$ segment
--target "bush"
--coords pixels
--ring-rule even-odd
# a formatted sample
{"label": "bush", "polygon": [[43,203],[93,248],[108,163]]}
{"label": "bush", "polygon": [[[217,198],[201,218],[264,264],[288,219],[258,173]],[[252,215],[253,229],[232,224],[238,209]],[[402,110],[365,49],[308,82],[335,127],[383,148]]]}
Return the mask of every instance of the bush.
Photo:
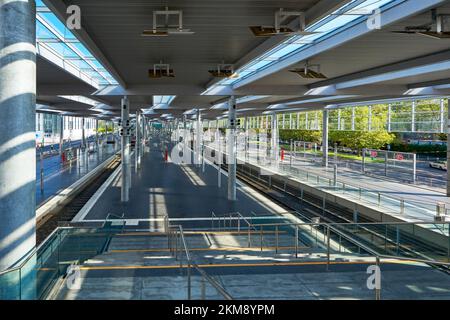
{"label": "bush", "polygon": [[291,139],[294,141],[303,141],[307,142],[320,143],[322,138],[321,135],[321,131],[313,130],[294,130],[280,129],[279,132],[279,138],[284,141],[290,141]]}

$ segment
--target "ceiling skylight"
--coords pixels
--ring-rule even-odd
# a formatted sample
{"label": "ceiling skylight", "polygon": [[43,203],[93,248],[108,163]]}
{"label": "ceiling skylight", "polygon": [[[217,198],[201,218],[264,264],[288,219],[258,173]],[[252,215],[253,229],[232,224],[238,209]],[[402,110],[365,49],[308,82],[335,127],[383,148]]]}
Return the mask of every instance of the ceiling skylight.
{"label": "ceiling skylight", "polygon": [[36,0],[36,45],[38,54],[53,62],[74,75],[97,88],[107,85],[118,85],[117,81],[112,76],[89,51],[74,35],[41,0]]}

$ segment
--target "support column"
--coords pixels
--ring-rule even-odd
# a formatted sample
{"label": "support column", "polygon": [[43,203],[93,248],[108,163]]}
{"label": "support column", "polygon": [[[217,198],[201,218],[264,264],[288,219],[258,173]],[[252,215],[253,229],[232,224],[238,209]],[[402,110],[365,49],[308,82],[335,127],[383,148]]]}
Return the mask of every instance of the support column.
{"label": "support column", "polygon": [[445,115],[444,111],[445,107],[445,101],[444,99],[440,99],[440,133],[445,133],[445,123],[444,119]]}
{"label": "support column", "polygon": [[323,114],[322,137],[322,150],[323,148],[322,164],[324,167],[328,167],[328,139],[329,117],[329,111],[327,110],[323,110]]}
{"label": "support column", "polygon": [[411,131],[414,132],[416,131],[415,118],[416,114],[415,109],[416,111],[416,101],[414,101],[416,100],[412,101],[411,114]]}
{"label": "support column", "polygon": [[234,96],[231,96],[229,102],[228,114],[229,126],[228,152],[228,200],[232,201],[236,201],[236,138],[235,134],[236,124],[236,100]]}
{"label": "support column", "polygon": [[[36,163],[35,135],[36,83],[36,64],[35,43],[36,39],[35,24],[35,1],[18,1],[0,0],[0,112],[1,116],[0,129],[0,271],[7,269],[19,261],[34,248],[36,243],[35,228],[35,221]],[[33,270],[22,270],[21,278],[23,287],[22,298],[33,299],[33,292],[27,292],[27,281],[33,281]],[[30,262],[30,267],[34,268]]]}
{"label": "support column", "polygon": [[121,102],[122,109],[121,110],[121,118],[122,126],[121,135],[122,133],[121,142],[121,156],[122,158],[121,169],[122,167],[121,176],[122,183],[121,188],[121,202],[129,202],[129,184],[130,184],[128,172],[129,168],[130,152],[129,127],[129,101],[127,97],[124,97]]}

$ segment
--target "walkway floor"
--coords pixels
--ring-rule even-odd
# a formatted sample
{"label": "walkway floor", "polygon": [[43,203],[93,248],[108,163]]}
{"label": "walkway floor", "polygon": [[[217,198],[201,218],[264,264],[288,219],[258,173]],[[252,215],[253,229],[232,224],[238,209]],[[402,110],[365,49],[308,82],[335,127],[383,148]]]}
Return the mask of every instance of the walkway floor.
{"label": "walkway floor", "polygon": [[120,199],[121,193],[121,174],[118,174],[106,190],[97,200],[94,206],[86,213],[84,220],[104,220],[108,214],[124,215],[124,219],[147,219],[162,218],[166,215],[172,218],[211,217],[213,211],[217,216],[235,212],[239,212],[245,215],[249,215],[253,212],[259,214],[274,212],[286,212],[281,208],[250,188],[238,182],[237,189],[237,201],[228,201],[227,196],[227,177],[223,171],[221,175],[221,188],[218,187],[218,175],[217,168],[210,165],[205,165],[205,172],[199,167],[191,165],[180,165],[164,161],[162,153],[153,148],[143,156],[140,172],[135,173],[134,155],[131,160],[132,182],[129,202],[123,204]]}

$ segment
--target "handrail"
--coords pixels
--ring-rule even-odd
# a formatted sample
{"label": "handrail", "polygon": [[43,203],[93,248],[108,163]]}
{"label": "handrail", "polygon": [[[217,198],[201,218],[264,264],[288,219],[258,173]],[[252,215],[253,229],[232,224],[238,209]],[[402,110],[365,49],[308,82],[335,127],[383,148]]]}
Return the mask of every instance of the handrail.
{"label": "handrail", "polygon": [[[195,263],[192,260],[189,249],[186,242],[184,235],[183,227],[180,225],[170,225],[170,222],[168,226],[167,235],[170,237],[170,229],[178,229],[179,234],[181,243],[184,249],[187,261],[188,281],[188,300],[191,300],[191,267],[195,268],[202,276],[205,279],[227,300],[232,300],[232,298],[220,284],[216,280],[211,277]],[[204,283],[202,283],[202,294],[204,295],[205,288],[204,287]],[[178,245],[176,249],[178,251]],[[169,242],[170,244],[170,238]],[[180,248],[181,251],[181,245]]]}
{"label": "handrail", "polygon": [[[315,175],[319,178],[328,179],[333,179],[325,175],[314,172],[312,172],[305,170],[301,170],[302,172],[306,172],[307,174],[311,174]],[[354,188],[360,189],[365,192],[377,193],[377,191],[362,188],[358,186],[347,183],[344,185]],[[405,201],[405,199],[401,197],[394,197],[390,195],[387,195],[383,194],[383,197],[389,199],[396,201]],[[429,205],[437,204],[437,202],[427,202],[428,206]],[[412,203],[410,204],[416,203],[415,201],[407,200],[406,203]],[[211,146],[205,146],[208,148],[214,150],[216,149]],[[421,209],[428,210],[428,209],[424,207],[420,207]],[[292,175],[292,173],[288,171],[287,175]],[[224,154],[226,153],[225,151]]]}
{"label": "handrail", "polygon": [[67,229],[74,229],[71,227],[57,227],[40,245],[32,250],[28,255],[19,265],[0,272],[0,276],[7,274],[11,272],[17,271],[24,267],[34,255],[38,252],[43,248],[48,246],[49,245],[48,240],[52,238],[54,235],[62,230]]}
{"label": "handrail", "polygon": [[[332,226],[339,225],[352,225],[354,224],[336,223],[279,223],[277,224],[256,224],[252,226],[257,227],[262,227],[273,226],[277,227],[282,226],[294,226],[297,228],[300,226],[323,226],[333,230],[333,232],[353,243],[362,249],[366,251],[372,255],[379,258],[391,259],[406,260],[419,262],[438,265],[446,266],[450,266],[450,262],[443,262],[435,260],[414,258],[415,257],[408,257],[408,258],[397,256],[392,256],[378,253],[378,252],[371,248],[343,233],[338,229]],[[378,223],[370,223],[373,225],[386,225],[390,223],[383,224]],[[403,223],[406,224],[414,224],[412,223]],[[364,225],[362,223],[357,225]]]}

